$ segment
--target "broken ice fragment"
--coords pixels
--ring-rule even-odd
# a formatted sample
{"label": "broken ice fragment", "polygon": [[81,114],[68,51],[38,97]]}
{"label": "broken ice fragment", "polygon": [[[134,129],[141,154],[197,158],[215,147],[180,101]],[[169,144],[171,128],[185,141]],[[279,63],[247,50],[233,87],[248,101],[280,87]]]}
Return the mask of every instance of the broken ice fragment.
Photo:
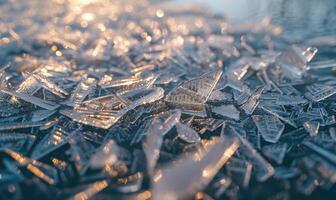
{"label": "broken ice fragment", "polygon": [[194,129],[187,125],[180,122],[176,124],[176,128],[178,135],[179,138],[188,143],[196,143],[200,142],[201,139],[199,135]]}
{"label": "broken ice fragment", "polygon": [[247,161],[246,161],[233,157],[234,158],[230,159],[226,166],[226,168],[233,182],[234,182],[238,184],[243,187],[247,187],[249,184],[252,174],[252,169],[253,167],[251,163]]}
{"label": "broken ice fragment", "polygon": [[93,92],[93,91],[96,87],[97,81],[93,78],[85,78],[84,80],[79,83],[72,93],[69,99],[64,103],[69,106],[76,106],[83,102],[88,95]]}
{"label": "broken ice fragment", "polygon": [[153,73],[147,73],[136,76],[130,76],[114,77],[106,75],[99,81],[99,85],[103,88],[122,88],[123,91],[142,87],[148,87],[152,86],[155,81],[158,77],[158,76]]}
{"label": "broken ice fragment", "polygon": [[148,132],[147,133],[148,128],[151,124],[151,120],[153,119],[149,119],[145,121],[144,121],[137,130],[131,142],[131,145],[133,145],[137,144],[141,142]]}
{"label": "broken ice fragment", "polygon": [[329,68],[335,68],[336,66],[336,59],[332,59],[330,60],[326,60],[313,62],[309,64],[309,68],[312,70],[324,69]]}
{"label": "broken ice fragment", "polygon": [[279,119],[273,116],[269,115],[253,115],[252,118],[258,129],[258,130],[265,141],[273,143],[276,143],[279,139],[281,135],[284,130],[285,126]]}
{"label": "broken ice fragment", "polygon": [[37,79],[37,80],[41,85],[42,87],[56,95],[62,98],[64,98],[69,95],[68,92],[63,89],[56,84],[48,80],[47,78],[40,75],[33,74],[33,77]]}
{"label": "broken ice fragment", "polygon": [[296,128],[297,127],[295,123],[290,117],[290,113],[286,112],[286,111],[283,106],[277,105],[276,106],[275,102],[269,101],[264,101],[259,104],[259,107],[268,113],[278,118],[292,126]]}
{"label": "broken ice fragment", "polygon": [[44,100],[34,96],[30,96],[24,93],[18,93],[13,91],[1,90],[3,92],[9,95],[14,96],[21,99],[25,101],[33,104],[45,109],[50,110],[54,110],[58,108],[59,106],[58,104],[50,101]]}
{"label": "broken ice fragment", "polygon": [[111,185],[111,187],[115,188],[115,190],[121,193],[127,194],[129,193],[133,193],[139,191],[141,188],[144,177],[142,173],[138,172],[136,173],[131,175],[123,178],[118,178],[116,181],[116,183]]}
{"label": "broken ice fragment", "polygon": [[27,134],[11,133],[0,133],[0,150],[1,152],[4,148],[8,148],[14,151],[16,151],[25,154],[30,151],[30,150],[34,143],[36,138],[34,135]]}
{"label": "broken ice fragment", "polygon": [[213,71],[215,72],[210,72],[199,77],[188,81],[182,84],[174,89],[166,96],[165,101],[175,106],[184,110],[199,111],[204,109],[204,105],[208,99],[220,78],[222,74],[222,71]]}
{"label": "broken ice fragment", "polygon": [[146,156],[147,162],[147,168],[149,173],[153,172],[159,157],[161,147],[163,139],[164,136],[179,122],[181,115],[181,111],[179,110],[172,110],[171,112],[165,113],[160,114],[153,119],[148,127],[147,131],[146,138],[143,142],[143,148]]}
{"label": "broken ice fragment", "polygon": [[233,81],[239,81],[243,79],[243,78],[247,73],[250,68],[250,65],[248,64],[244,64],[246,65],[242,65],[234,66],[230,67],[228,71],[227,70],[226,74],[228,77],[228,79],[231,79]]}
{"label": "broken ice fragment", "polygon": [[223,105],[221,106],[212,108],[212,110],[213,112],[222,116],[236,120],[239,120],[239,116],[240,112],[238,111],[234,105]]}
{"label": "broken ice fragment", "polygon": [[37,159],[41,158],[46,155],[52,152],[57,149],[66,144],[74,133],[68,133],[58,127],[56,127],[41,140],[39,142],[35,147],[31,155],[31,156],[33,159]]}
{"label": "broken ice fragment", "polygon": [[42,123],[44,122],[31,122],[27,121],[29,122],[18,122],[4,123],[0,123],[0,131],[4,131],[18,129],[30,128],[34,127],[38,127],[44,124]]}
{"label": "broken ice fragment", "polygon": [[248,101],[250,97],[250,93],[246,91],[240,92],[236,90],[233,90],[233,94],[234,98],[238,105],[241,105]]}
{"label": "broken ice fragment", "polygon": [[331,138],[335,141],[336,141],[336,129],[334,127],[330,127],[329,132]]}
{"label": "broken ice fragment", "polygon": [[31,120],[33,121],[31,122],[36,122],[41,121],[49,117],[57,112],[57,110],[52,111],[48,110],[37,110],[33,112]]}
{"label": "broken ice fragment", "polygon": [[219,90],[214,90],[211,94],[208,100],[209,101],[218,102],[227,101],[231,101],[232,99],[232,95],[228,93],[223,92]]}
{"label": "broken ice fragment", "polygon": [[80,123],[100,128],[107,129],[117,122],[120,118],[130,110],[135,108],[141,105],[150,103],[158,100],[162,98],[164,92],[162,88],[139,88],[141,89],[130,90],[121,94],[111,95],[104,96],[89,100],[84,102],[73,110],[61,110],[60,113]]}
{"label": "broken ice fragment", "polygon": [[90,167],[94,169],[100,169],[107,165],[112,165],[118,160],[118,156],[119,148],[116,143],[112,140],[109,140],[104,144],[91,156],[90,163]]}
{"label": "broken ice fragment", "polygon": [[303,104],[307,102],[307,100],[299,96],[285,95],[279,95],[277,98],[275,103],[278,105],[292,105]]}
{"label": "broken ice fragment", "polygon": [[202,128],[199,132],[201,133],[199,134],[203,134],[207,131],[211,131],[212,132],[216,130],[218,128],[223,125],[224,121],[225,120],[211,118],[211,119],[200,120],[199,125],[203,126],[202,127]]}
{"label": "broken ice fragment", "polygon": [[320,122],[316,121],[308,121],[304,123],[303,126],[309,133],[311,137],[317,136],[317,135],[319,132]]}
{"label": "broken ice fragment", "polygon": [[208,185],[208,184],[218,171],[232,156],[239,146],[239,141],[235,138],[225,138],[223,139],[212,139],[208,145],[204,149],[200,149],[187,157],[183,157],[174,164],[169,165],[159,170],[152,179],[153,189],[153,199],[167,199],[171,200],[188,198],[196,192],[201,190]]}
{"label": "broken ice fragment", "polygon": [[296,180],[296,184],[295,185],[297,190],[302,193],[306,195],[309,195],[317,188],[316,179],[314,176],[310,176],[306,174],[302,174],[299,178],[299,179]]}
{"label": "broken ice fragment", "polygon": [[324,100],[330,97],[335,94],[336,94],[336,89],[335,85],[318,84],[314,84],[306,87],[308,91],[305,94],[306,97],[311,100],[317,102]]}
{"label": "broken ice fragment", "polygon": [[289,47],[286,51],[282,52],[277,59],[277,62],[280,64],[284,71],[287,71],[287,75],[301,77],[308,69],[308,64],[313,58],[317,52],[317,49],[312,47],[305,48],[301,48],[297,46],[293,45],[294,46]]}
{"label": "broken ice fragment", "polygon": [[303,141],[305,142],[301,143],[316,153],[324,157],[333,163],[336,164],[336,155],[329,151],[309,141]]}
{"label": "broken ice fragment", "polygon": [[293,178],[298,176],[299,174],[300,176],[300,170],[298,168],[290,167],[292,168],[282,167],[277,167],[275,172],[274,177],[278,179],[284,179],[284,180]]}
{"label": "broken ice fragment", "polygon": [[278,164],[282,164],[284,158],[287,150],[287,143],[276,143],[278,144],[274,144],[263,146],[262,149],[263,155],[264,155],[268,158],[274,161]]}
{"label": "broken ice fragment", "polygon": [[40,88],[42,88],[41,84],[38,81],[35,77],[31,76],[30,76],[24,80],[18,87],[16,91],[17,93],[30,95],[31,96],[35,94]]}
{"label": "broken ice fragment", "polygon": [[[263,182],[267,180],[269,178],[274,175],[274,171],[275,171],[272,165],[265,160],[251,144],[248,140],[247,140],[235,130],[234,129],[230,127],[231,131],[233,131],[233,134],[237,136],[240,140],[241,144],[238,150],[239,153],[243,158],[252,163],[252,172],[253,176],[255,176],[258,181]],[[222,135],[226,134],[223,127],[221,135]]]}
{"label": "broken ice fragment", "polygon": [[255,90],[246,102],[245,101],[241,107],[245,112],[245,113],[249,115],[253,114],[254,110],[255,110],[259,103],[259,99],[261,95],[265,88],[266,87],[260,86],[262,87],[257,87]]}
{"label": "broken ice fragment", "polygon": [[87,200],[94,196],[95,195],[109,186],[109,182],[106,180],[101,180],[103,181],[98,181],[91,184],[83,191],[78,193],[69,199],[72,200]]}
{"label": "broken ice fragment", "polygon": [[324,47],[332,47],[336,46],[336,37],[333,35],[327,35],[325,36],[317,36],[312,38],[307,41],[307,44],[315,46]]}
{"label": "broken ice fragment", "polygon": [[85,174],[89,166],[89,161],[91,156],[94,152],[95,149],[94,146],[81,135],[75,135],[77,136],[73,137],[69,140],[70,147],[66,152],[69,157],[69,161],[71,161],[74,165],[78,173],[81,175]]}
{"label": "broken ice fragment", "polygon": [[220,198],[228,188],[231,184],[232,180],[228,177],[226,176],[222,176],[222,177],[214,182],[213,186],[216,190],[214,194],[215,199],[216,198]]}
{"label": "broken ice fragment", "polygon": [[10,149],[6,148],[3,150],[21,165],[26,167],[26,169],[36,176],[49,184],[56,184],[57,182],[57,173],[56,169],[52,168],[52,167],[35,160],[30,159]]}

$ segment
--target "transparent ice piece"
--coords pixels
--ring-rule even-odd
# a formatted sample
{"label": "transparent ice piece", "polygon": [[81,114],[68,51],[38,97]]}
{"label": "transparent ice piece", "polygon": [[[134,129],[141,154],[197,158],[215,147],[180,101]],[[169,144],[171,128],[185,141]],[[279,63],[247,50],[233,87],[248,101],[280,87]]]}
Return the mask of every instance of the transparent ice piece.
{"label": "transparent ice piece", "polygon": [[127,194],[129,193],[133,193],[138,191],[141,189],[144,177],[142,173],[141,172],[137,172],[137,173],[131,175],[124,178],[118,178],[115,185],[111,185],[111,187],[115,187],[115,190],[121,193]]}
{"label": "transparent ice piece", "polygon": [[239,81],[243,79],[243,78],[247,73],[250,68],[250,65],[246,64],[246,65],[235,66],[230,68],[228,72],[226,73],[228,77],[229,81],[231,79],[234,79],[231,81]]}
{"label": "transparent ice piece", "polygon": [[264,146],[262,147],[262,151],[263,155],[264,155],[268,158],[274,161],[278,164],[282,164],[283,161],[286,153],[287,151],[287,143],[276,143],[278,144],[273,144]]}
{"label": "transparent ice piece", "polygon": [[307,100],[299,96],[285,95],[279,95],[276,100],[276,104],[281,105],[294,105],[303,104],[307,102]]}
{"label": "transparent ice piece", "polygon": [[336,94],[336,89],[334,85],[318,84],[312,84],[314,85],[307,86],[307,90],[309,90],[305,93],[305,97],[313,101],[318,102],[326,99],[330,97],[335,94]]}
{"label": "transparent ice piece", "polygon": [[188,143],[196,143],[200,142],[201,139],[197,132],[194,129],[187,125],[180,122],[176,124],[176,128],[178,135],[179,138]]}
{"label": "transparent ice piece", "polygon": [[281,135],[284,130],[285,126],[278,118],[270,115],[253,115],[252,118],[258,129],[258,130],[265,141],[273,143],[276,143],[279,139]]}
{"label": "transparent ice piece", "polygon": [[84,80],[79,83],[72,93],[69,99],[64,103],[69,106],[76,106],[82,103],[88,95],[92,93],[96,87],[97,81],[93,78],[85,78]]}
{"label": "transparent ice piece", "polygon": [[39,82],[35,77],[31,76],[30,76],[24,80],[18,87],[16,91],[18,93],[30,95],[30,96],[35,94],[40,88],[42,88],[41,84]]}
{"label": "transparent ice piece", "polygon": [[211,93],[222,75],[222,71],[217,71],[213,72],[210,72],[197,78],[193,79],[181,84],[181,85],[174,89],[166,96],[165,101],[172,104],[183,108],[189,110],[202,110]]}
{"label": "transparent ice piece", "polygon": [[83,191],[78,193],[69,199],[72,200],[87,200],[94,196],[95,195],[109,186],[109,182],[106,180],[101,180],[103,181],[98,181],[91,184]]}
{"label": "transparent ice piece", "polygon": [[125,90],[126,90],[138,87],[148,87],[152,85],[154,83],[158,76],[152,73],[151,73],[140,76],[134,76],[118,77],[114,77],[106,75],[99,81],[99,85],[103,88],[113,88],[122,87],[124,91]]}
{"label": "transparent ice piece", "polygon": [[245,103],[249,100],[250,96],[250,94],[245,91],[240,93],[241,92],[237,92],[235,89],[233,92],[235,101],[236,101],[238,105],[241,105]]}
{"label": "transparent ice piece", "polygon": [[309,141],[303,141],[305,142],[301,143],[316,153],[322,156],[330,161],[335,164],[336,164],[336,155],[329,151]]}
{"label": "transparent ice piece", "polygon": [[115,164],[118,160],[118,156],[119,148],[117,144],[112,140],[109,140],[104,144],[94,153],[90,159],[90,167],[94,169],[100,169],[107,165],[111,165]]}
{"label": "transparent ice piece", "polygon": [[317,188],[316,179],[314,176],[310,176],[305,174],[303,174],[296,180],[296,184],[295,185],[297,190],[302,193],[306,195],[309,195]]}
{"label": "transparent ice piece", "polygon": [[139,128],[137,130],[131,142],[131,145],[133,145],[137,144],[141,142],[148,132],[149,131],[147,131],[151,123],[151,120],[153,119],[149,119],[147,120],[141,124]]}
{"label": "transparent ice piece", "polygon": [[52,185],[57,183],[57,173],[56,169],[52,168],[52,167],[35,160],[30,159],[10,149],[6,148],[3,150],[21,165],[26,167],[26,169],[36,176],[44,181],[49,184]]}
{"label": "transparent ice piece", "polygon": [[30,128],[34,127],[38,127],[42,125],[44,123],[40,122],[31,122],[27,121],[29,122],[18,122],[2,123],[0,125],[0,131],[5,131],[19,129]]}
{"label": "transparent ice piece", "polygon": [[212,119],[203,120],[200,124],[200,125],[204,126],[200,131],[201,134],[203,134],[207,131],[211,131],[212,132],[216,130],[218,128],[223,125],[224,121],[225,120],[215,119],[212,118]]}
{"label": "transparent ice piece", "polygon": [[251,163],[247,161],[241,160],[237,158],[233,157],[234,158],[230,159],[226,166],[226,168],[230,177],[231,177],[232,181],[240,185],[241,186],[246,188],[249,184],[252,174],[252,167],[253,167]]}
{"label": "transparent ice piece", "polygon": [[134,109],[138,106],[145,104],[151,103],[158,100],[162,98],[164,92],[162,88],[144,88],[140,89],[131,90],[121,94],[111,95],[104,96],[89,100],[84,102],[73,110],[61,110],[60,113],[69,117],[75,121],[88,125],[100,128],[107,129],[117,122],[122,116],[130,110]]}
{"label": "transparent ice piece", "polygon": [[73,134],[65,132],[65,131],[60,128],[55,127],[53,131],[45,136],[44,137],[35,147],[31,155],[32,158],[35,159],[39,159],[50,153],[59,148],[67,143]]}
{"label": "transparent ice piece", "polygon": [[297,46],[293,45],[294,46],[289,47],[286,51],[282,52],[277,59],[277,60],[280,64],[284,70],[288,71],[288,75],[293,76],[302,76],[304,72],[308,70],[308,64],[313,58],[317,52],[317,49],[312,47],[305,48],[301,48]]}
{"label": "transparent ice piece", "polygon": [[289,168],[285,167],[277,167],[276,169],[275,167],[275,172],[274,177],[278,179],[282,179],[286,180],[287,179],[291,179],[298,176],[301,173],[299,169],[294,167]]}
{"label": "transparent ice piece", "polygon": [[36,78],[36,79],[42,87],[56,95],[62,98],[64,98],[69,95],[68,92],[63,89],[56,84],[47,79],[47,78],[40,75],[33,74],[33,77]]}
{"label": "transparent ice piece", "polygon": [[214,107],[212,108],[212,112],[213,112],[224,117],[230,118],[235,120],[239,120],[240,119],[239,117],[240,113],[236,108],[234,105],[223,105],[218,107]]}
{"label": "transparent ice piece", "polygon": [[240,138],[241,144],[238,150],[239,154],[240,155],[252,164],[252,175],[255,176],[258,181],[263,182],[270,178],[272,176],[273,176],[275,171],[272,165],[268,163],[248,141],[236,131],[235,130],[231,128],[232,129],[234,134]]}
{"label": "transparent ice piece", "polygon": [[211,94],[208,100],[209,101],[217,102],[228,101],[232,101],[232,95],[228,93],[221,92],[220,90],[214,90]]}
{"label": "transparent ice piece", "polygon": [[274,104],[276,103],[271,101],[266,101],[259,104],[259,107],[268,113],[275,116],[276,117],[280,119],[290,125],[296,128],[297,126],[294,121],[290,118],[290,113],[286,112],[286,110],[282,106]]}
{"label": "transparent ice piece", "polygon": [[33,121],[31,122],[36,122],[44,120],[57,112],[56,110],[52,111],[48,110],[37,110],[33,112],[31,120]]}
{"label": "transparent ice piece", "polygon": [[336,59],[329,59],[331,60],[316,61],[309,64],[309,68],[313,70],[316,70],[330,68],[335,68],[336,66]]}
{"label": "transparent ice piece", "polygon": [[1,90],[3,92],[9,95],[14,96],[21,99],[25,101],[33,104],[45,109],[50,110],[54,110],[58,108],[59,106],[58,104],[53,102],[41,99],[34,96],[30,96],[26,94],[22,93],[18,93],[13,91]]}
{"label": "transparent ice piece", "polygon": [[173,110],[169,112],[161,114],[154,118],[146,131],[147,131],[146,138],[143,142],[143,148],[146,156],[147,162],[147,168],[149,173],[153,172],[159,157],[161,147],[163,139],[164,136],[179,122],[181,115],[181,111],[179,110]]}
{"label": "transparent ice piece", "polygon": [[319,132],[320,122],[316,121],[308,121],[304,123],[303,126],[309,133],[311,137],[317,136]]}
{"label": "transparent ice piece", "polygon": [[69,141],[70,147],[68,151],[67,149],[67,154],[69,155],[69,159],[74,165],[79,174],[82,175],[86,172],[89,166],[89,161],[91,156],[94,152],[95,147],[88,141],[82,136],[78,136],[72,137]]}
{"label": "transparent ice piece", "polygon": [[31,150],[31,148],[33,145],[35,141],[36,137],[33,135],[28,134],[12,133],[0,133],[0,150],[3,150],[4,148],[8,148],[13,150],[24,154]]}
{"label": "transparent ice piece", "polygon": [[215,199],[216,198],[220,198],[225,192],[231,184],[232,180],[229,177],[223,176],[217,180],[213,183],[213,186],[216,190],[214,194]]}
{"label": "transparent ice piece", "polygon": [[329,130],[330,137],[335,141],[336,141],[336,129],[334,127],[330,127]]}
{"label": "transparent ice piece", "polygon": [[167,199],[171,200],[190,197],[191,195],[207,186],[208,184],[218,171],[232,156],[239,146],[238,139],[224,138],[223,140],[217,139],[213,139],[203,148],[201,148],[187,157],[183,157],[174,164],[165,167],[159,170],[152,179],[153,189],[153,199]]}
{"label": "transparent ice piece", "polygon": [[245,112],[245,113],[249,115],[253,114],[254,110],[255,110],[259,103],[259,100],[260,96],[264,90],[266,88],[264,87],[258,87],[252,94],[250,97],[241,107]]}

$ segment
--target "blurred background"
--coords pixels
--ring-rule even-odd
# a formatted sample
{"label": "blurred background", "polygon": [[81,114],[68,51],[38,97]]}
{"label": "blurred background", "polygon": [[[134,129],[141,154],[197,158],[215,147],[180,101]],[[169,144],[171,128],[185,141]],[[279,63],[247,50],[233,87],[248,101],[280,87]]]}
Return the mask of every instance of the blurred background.
{"label": "blurred background", "polygon": [[260,21],[267,16],[269,16],[274,24],[282,26],[284,30],[284,34],[289,34],[293,36],[303,36],[303,37],[331,35],[336,35],[336,0],[174,0],[180,3],[198,3],[205,4],[215,12],[219,14],[226,14],[230,22],[251,22]]}

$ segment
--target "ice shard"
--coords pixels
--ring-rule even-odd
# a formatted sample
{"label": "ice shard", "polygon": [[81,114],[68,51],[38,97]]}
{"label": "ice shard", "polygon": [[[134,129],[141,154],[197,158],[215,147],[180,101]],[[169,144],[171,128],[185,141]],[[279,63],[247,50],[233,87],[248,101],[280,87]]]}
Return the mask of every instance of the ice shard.
{"label": "ice shard", "polygon": [[70,97],[65,103],[66,105],[73,106],[77,106],[81,104],[89,94],[93,92],[96,86],[97,82],[94,78],[84,78],[76,87],[72,93]]}
{"label": "ice shard", "polygon": [[317,49],[312,47],[304,48],[293,45],[293,46],[289,47],[286,51],[282,52],[277,59],[277,60],[283,68],[284,70],[288,71],[288,75],[293,76],[297,76],[299,77],[303,75],[308,69],[308,64],[313,58],[317,52]]}
{"label": "ice shard", "polygon": [[277,143],[275,144],[267,145],[262,147],[262,151],[263,155],[264,155],[271,160],[276,162],[278,164],[282,164],[287,151],[288,146],[287,143]]}
{"label": "ice shard", "polygon": [[180,122],[176,124],[176,128],[178,135],[179,138],[188,143],[197,143],[201,141],[201,139],[199,135],[194,129],[190,127],[186,124]]}
{"label": "ice shard", "polygon": [[309,132],[310,136],[314,137],[315,136],[319,133],[320,122],[316,121],[308,121],[304,123],[303,126],[308,132]]}
{"label": "ice shard", "polygon": [[273,143],[276,143],[279,139],[281,135],[284,130],[285,126],[279,119],[273,116],[269,115],[262,115],[264,116],[258,115],[253,115],[252,118],[258,129],[258,130],[265,141]]}
{"label": "ice shard", "polygon": [[222,74],[222,71],[213,71],[215,72],[210,72],[199,77],[185,82],[180,85],[174,89],[166,96],[165,101],[183,110],[192,111],[198,112],[204,110],[204,105],[208,99],[220,78]]}
{"label": "ice shard", "polygon": [[[225,138],[223,139],[212,139],[206,147],[197,151],[187,157],[179,159],[176,164],[159,169],[152,179],[153,187],[153,199],[177,199],[190,197],[191,195],[207,186],[208,184],[221,167],[230,159],[239,146],[239,141],[235,138]],[[183,177],[190,177],[187,179]]]}
{"label": "ice shard", "polygon": [[240,112],[238,111],[234,105],[221,105],[223,106],[215,107],[213,108],[212,111],[217,114],[224,117],[230,118],[235,120],[239,120],[240,119],[239,116]]}
{"label": "ice shard", "polygon": [[226,134],[226,130],[223,126],[222,133],[222,135],[235,135],[240,139],[241,143],[241,144],[238,150],[239,155],[241,155],[245,160],[249,161],[252,165],[252,173],[255,178],[259,181],[263,182],[270,178],[272,176],[273,176],[275,171],[272,165],[265,160],[251,144],[248,140],[247,140],[235,130],[231,127],[229,127],[230,132]]}
{"label": "ice shard", "polygon": [[78,122],[88,125],[100,128],[107,129],[117,122],[122,116],[130,110],[135,108],[138,106],[156,101],[163,97],[163,88],[145,88],[139,89],[131,90],[121,94],[111,95],[104,96],[89,100],[84,102],[73,110],[60,110],[61,113]]}
{"label": "ice shard", "polygon": [[179,122],[181,115],[181,111],[179,110],[174,110],[167,113],[163,113],[154,118],[146,131],[147,131],[146,138],[143,142],[143,148],[146,156],[148,172],[151,173],[153,172],[159,157],[161,147],[163,139],[164,136]]}

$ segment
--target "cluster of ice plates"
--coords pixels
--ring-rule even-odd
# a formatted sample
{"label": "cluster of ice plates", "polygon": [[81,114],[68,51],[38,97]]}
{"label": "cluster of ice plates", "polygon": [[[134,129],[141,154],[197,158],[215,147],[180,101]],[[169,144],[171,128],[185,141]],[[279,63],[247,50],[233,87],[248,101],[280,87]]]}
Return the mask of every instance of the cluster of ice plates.
{"label": "cluster of ice plates", "polygon": [[290,199],[335,196],[336,168],[336,94],[336,40],[335,36],[312,38],[286,37],[281,35],[281,28],[273,25],[266,19],[260,23],[229,24],[224,16],[213,14],[201,6],[139,0],[86,0],[10,1],[0,2],[0,155],[0,199],[156,199],[163,200],[186,199]]}

